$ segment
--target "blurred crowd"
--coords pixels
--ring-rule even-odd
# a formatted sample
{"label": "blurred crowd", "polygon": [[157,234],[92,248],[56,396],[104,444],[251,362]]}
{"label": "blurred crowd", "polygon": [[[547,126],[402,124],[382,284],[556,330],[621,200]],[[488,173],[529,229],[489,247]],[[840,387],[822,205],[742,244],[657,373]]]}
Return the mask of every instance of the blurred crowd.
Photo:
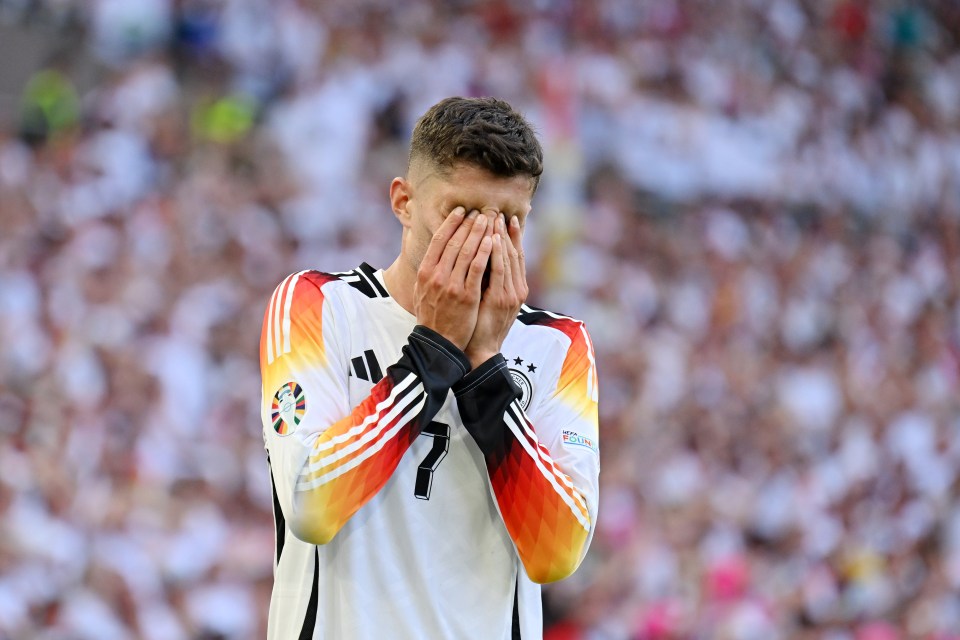
{"label": "blurred crowd", "polygon": [[834,0],[629,1],[391,0],[0,0],[0,24],[56,41],[0,131],[0,639],[235,639],[262,637],[272,576],[271,493],[260,430],[257,346],[262,315],[272,289],[289,271],[389,265],[400,245],[387,202],[388,180],[404,170],[408,136],[417,115],[445,95],[499,95],[527,114],[542,135],[548,163],[527,232],[533,303],[585,319],[594,339],[601,379],[601,510],[593,547],[576,575],[545,590],[547,640],[960,640],[960,49],[960,4],[953,0],[923,2]]}

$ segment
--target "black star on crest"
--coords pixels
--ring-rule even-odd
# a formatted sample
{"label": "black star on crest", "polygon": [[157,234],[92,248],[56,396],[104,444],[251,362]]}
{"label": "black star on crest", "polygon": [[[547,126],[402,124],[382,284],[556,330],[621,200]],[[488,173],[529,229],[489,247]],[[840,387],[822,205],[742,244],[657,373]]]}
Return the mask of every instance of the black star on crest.
{"label": "black star on crest", "polygon": [[537,367],[533,364],[532,363],[527,366],[528,370],[528,371],[532,373],[536,371]]}
{"label": "black star on crest", "polygon": [[517,365],[521,365],[523,364],[523,360],[519,356],[514,359],[514,363]]}

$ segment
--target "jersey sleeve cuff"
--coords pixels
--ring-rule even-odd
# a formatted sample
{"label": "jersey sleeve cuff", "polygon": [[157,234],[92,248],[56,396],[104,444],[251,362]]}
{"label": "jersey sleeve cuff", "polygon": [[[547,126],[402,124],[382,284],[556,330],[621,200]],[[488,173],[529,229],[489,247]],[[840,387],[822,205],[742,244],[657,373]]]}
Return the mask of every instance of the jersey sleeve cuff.
{"label": "jersey sleeve cuff", "polygon": [[508,431],[503,418],[509,405],[521,396],[521,391],[510,375],[507,363],[502,354],[497,354],[472,371],[453,387],[462,421],[468,431],[486,455],[502,447]]}
{"label": "jersey sleeve cuff", "polygon": [[507,368],[507,362],[502,354],[497,354],[490,358],[479,366],[468,373],[458,382],[453,387],[453,391],[458,397],[463,394],[469,393],[485,382],[492,376],[496,375],[500,370]]}
{"label": "jersey sleeve cuff", "polygon": [[408,341],[408,348],[414,358],[420,361],[418,369],[424,379],[425,385],[430,388],[441,388],[445,391],[465,376],[470,371],[470,362],[464,353],[455,345],[440,334],[422,325],[417,325],[410,334]]}

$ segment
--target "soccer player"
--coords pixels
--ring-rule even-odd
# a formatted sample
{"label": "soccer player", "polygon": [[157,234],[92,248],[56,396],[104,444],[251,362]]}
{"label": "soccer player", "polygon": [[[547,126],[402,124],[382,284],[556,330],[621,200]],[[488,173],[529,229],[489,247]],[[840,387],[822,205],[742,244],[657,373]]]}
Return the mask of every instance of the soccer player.
{"label": "soccer player", "polygon": [[276,531],[275,580],[269,614],[269,639],[530,639],[543,637],[540,584],[560,580],[575,571],[590,544],[597,513],[599,463],[596,370],[591,340],[581,321],[523,305],[528,291],[522,245],[523,229],[542,170],[542,149],[527,121],[502,100],[449,98],[428,109],[414,129],[406,175],[390,183],[391,208],[402,226],[402,246],[397,260],[383,271],[364,264],[346,273],[303,271],[290,275],[276,288],[265,314],[261,343],[263,432],[273,484]]}

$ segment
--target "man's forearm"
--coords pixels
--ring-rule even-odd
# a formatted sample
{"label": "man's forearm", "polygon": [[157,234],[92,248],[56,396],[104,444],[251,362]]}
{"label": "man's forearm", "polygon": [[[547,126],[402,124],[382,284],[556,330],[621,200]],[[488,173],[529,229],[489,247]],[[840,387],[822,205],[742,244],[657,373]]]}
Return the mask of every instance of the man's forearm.
{"label": "man's forearm", "polygon": [[318,436],[299,476],[294,492],[291,528],[299,538],[317,544],[328,543],[345,523],[385,485],[413,440],[439,411],[451,386],[468,371],[469,363],[459,349],[434,331],[418,325],[411,334],[398,362],[387,368],[385,377],[372,388],[371,394],[352,411],[351,415],[333,424]]}

